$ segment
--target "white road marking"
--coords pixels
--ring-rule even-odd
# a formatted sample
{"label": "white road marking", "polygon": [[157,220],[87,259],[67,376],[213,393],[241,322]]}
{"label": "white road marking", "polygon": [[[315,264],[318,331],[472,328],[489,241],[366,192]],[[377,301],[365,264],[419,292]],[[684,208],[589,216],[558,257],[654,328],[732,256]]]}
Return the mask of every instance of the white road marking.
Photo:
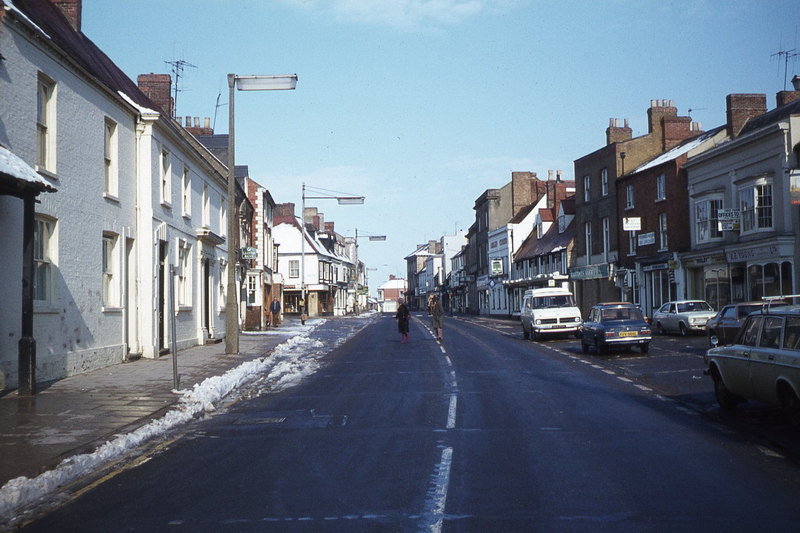
{"label": "white road marking", "polygon": [[429,491],[422,523],[420,529],[429,531],[433,533],[437,533],[441,532],[445,506],[449,484],[450,471],[452,463],[453,447],[448,447],[443,450],[440,462],[436,467],[436,471],[433,477],[432,489]]}
{"label": "white road marking", "polygon": [[454,429],[455,427],[457,406],[457,395],[453,394],[450,397],[446,429]]}

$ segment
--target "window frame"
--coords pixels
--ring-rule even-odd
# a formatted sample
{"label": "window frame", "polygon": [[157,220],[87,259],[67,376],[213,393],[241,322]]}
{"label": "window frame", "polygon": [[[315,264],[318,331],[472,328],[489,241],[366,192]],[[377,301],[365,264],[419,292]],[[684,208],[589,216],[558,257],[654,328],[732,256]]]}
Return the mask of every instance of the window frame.
{"label": "window frame", "polygon": [[[698,244],[702,243],[717,242],[723,240],[723,234],[719,226],[719,210],[724,208],[724,202],[722,196],[712,196],[697,200],[694,204],[694,217],[695,239]],[[701,220],[700,216],[700,210],[707,210],[707,216]],[[707,204],[706,208],[700,207]],[[703,237],[704,234],[708,236]]]}
{"label": "window frame", "polygon": [[[737,201],[740,212],[740,231],[742,235],[766,231],[773,231],[775,227],[775,217],[774,188],[772,178],[762,178],[750,182],[740,187],[737,192]],[[746,200],[751,200],[752,204],[750,208],[745,207]],[[769,225],[765,225],[766,218],[769,218]],[[749,199],[743,198],[747,195],[751,195]],[[769,194],[764,193],[768,190]]]}
{"label": "window frame", "polygon": [[290,259],[288,262],[288,273],[290,278],[300,278],[300,260],[294,259]]}
{"label": "window frame", "polygon": [[[56,221],[48,217],[36,216],[34,223],[34,270],[33,275],[34,303],[47,304],[53,303],[55,296],[54,283],[56,266],[54,248],[57,244],[56,231],[57,226]],[[45,286],[42,288],[42,280]]]}
{"label": "window frame", "polygon": [[659,251],[668,250],[668,236],[667,213],[660,213],[658,217],[659,231]]}
{"label": "window frame", "polygon": [[119,275],[118,277],[119,267],[118,250],[117,246],[119,241],[118,235],[108,232],[104,232],[102,236],[102,261],[101,265],[102,279],[102,301],[104,310],[119,308]]}
{"label": "window frame", "polygon": [[590,175],[585,175],[583,179],[584,185],[584,202],[591,202],[591,179]]}
{"label": "window frame", "polygon": [[190,220],[192,213],[191,205],[192,201],[191,193],[192,191],[192,185],[191,170],[188,166],[184,164],[182,171],[182,216]]}
{"label": "window frame", "polygon": [[119,194],[118,185],[118,128],[117,123],[108,117],[104,118],[104,151],[103,155],[104,161],[104,196],[114,199],[118,198]]}
{"label": "window frame", "polygon": [[655,202],[666,200],[666,185],[665,174],[663,173],[658,175],[656,179],[656,195]]}
{"label": "window frame", "polygon": [[160,197],[161,203],[164,207],[171,208],[172,204],[172,197],[171,193],[172,183],[172,168],[171,153],[167,148],[162,146],[160,150],[159,162],[160,182]]}
{"label": "window frame", "polygon": [[625,209],[627,210],[635,208],[634,187],[633,183],[626,185],[626,204]]}
{"label": "window frame", "polygon": [[600,170],[601,192],[601,197],[605,197],[609,195],[609,184],[608,169],[604,168]]}
{"label": "window frame", "polygon": [[56,166],[56,142],[57,138],[56,127],[56,85],[55,81],[43,73],[39,71],[37,81],[36,104],[36,147],[37,151],[36,160],[36,171],[42,171],[55,172]]}

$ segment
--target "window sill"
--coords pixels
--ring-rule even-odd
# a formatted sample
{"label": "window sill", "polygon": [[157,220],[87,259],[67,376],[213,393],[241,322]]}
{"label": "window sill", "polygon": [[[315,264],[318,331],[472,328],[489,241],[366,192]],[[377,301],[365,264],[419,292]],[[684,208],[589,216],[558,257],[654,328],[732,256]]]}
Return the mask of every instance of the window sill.
{"label": "window sill", "polygon": [[38,165],[34,165],[34,169],[35,171],[43,176],[48,178],[52,180],[58,181],[59,179],[57,175],[55,173],[48,170]]}
{"label": "window sill", "polygon": [[114,314],[121,314],[123,310],[121,307],[112,305],[105,305],[101,308],[103,313]]}
{"label": "window sill", "polygon": [[52,303],[48,301],[34,301],[34,314],[58,314],[61,310]]}
{"label": "window sill", "polygon": [[180,304],[178,307],[177,312],[182,313],[191,312],[194,308],[190,305],[184,304]]}
{"label": "window sill", "polygon": [[172,205],[171,202],[165,201],[161,201],[161,206],[163,207],[171,210],[172,209]]}
{"label": "window sill", "polygon": [[182,216],[184,220],[189,221],[191,221],[191,214],[189,213],[184,213]]}
{"label": "window sill", "polygon": [[631,205],[632,206],[627,206],[623,209],[626,211],[630,211],[634,209],[635,207]]}
{"label": "window sill", "polygon": [[664,198],[657,198],[654,203],[659,203],[664,202],[666,201],[666,197],[662,197]]}
{"label": "window sill", "polygon": [[119,198],[116,196],[110,193],[106,192],[103,193],[103,198],[112,202],[119,204],[120,202]]}

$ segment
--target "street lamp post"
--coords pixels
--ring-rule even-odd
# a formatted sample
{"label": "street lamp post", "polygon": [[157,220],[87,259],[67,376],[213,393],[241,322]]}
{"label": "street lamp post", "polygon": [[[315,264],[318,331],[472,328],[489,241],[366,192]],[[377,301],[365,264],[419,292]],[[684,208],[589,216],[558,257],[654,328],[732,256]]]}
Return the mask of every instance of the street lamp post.
{"label": "street lamp post", "polygon": [[339,205],[360,205],[364,203],[365,197],[361,196],[341,194],[328,194],[336,192],[319,189],[309,187],[313,196],[306,196],[306,184],[302,182],[302,201],[301,224],[301,274],[300,272],[301,280],[301,314],[308,316],[307,311],[305,269],[305,245],[306,235],[305,212],[305,199],[336,199]]}
{"label": "street lamp post", "polygon": [[236,288],[236,275],[238,235],[235,194],[236,190],[235,181],[234,91],[234,85],[239,90],[245,91],[256,90],[294,90],[297,82],[297,75],[264,75],[238,76],[234,74],[228,74],[229,96],[228,164],[228,177],[227,192],[228,196],[227,211],[228,255],[226,309],[226,354],[236,354],[239,350],[238,292]]}

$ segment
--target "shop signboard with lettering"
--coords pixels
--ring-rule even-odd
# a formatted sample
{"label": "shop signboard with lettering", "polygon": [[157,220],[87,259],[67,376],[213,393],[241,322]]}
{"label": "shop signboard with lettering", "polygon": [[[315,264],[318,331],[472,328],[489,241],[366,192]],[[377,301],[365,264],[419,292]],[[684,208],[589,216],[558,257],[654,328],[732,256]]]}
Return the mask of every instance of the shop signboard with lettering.
{"label": "shop signboard with lettering", "polygon": [[739,231],[740,209],[736,208],[727,208],[725,209],[721,209],[717,211],[718,226],[720,231]]}
{"label": "shop signboard with lettering", "polygon": [[569,276],[571,280],[582,280],[589,279],[608,278],[610,270],[608,263],[604,263],[600,264],[590,265],[578,267],[573,267],[569,269]]}

